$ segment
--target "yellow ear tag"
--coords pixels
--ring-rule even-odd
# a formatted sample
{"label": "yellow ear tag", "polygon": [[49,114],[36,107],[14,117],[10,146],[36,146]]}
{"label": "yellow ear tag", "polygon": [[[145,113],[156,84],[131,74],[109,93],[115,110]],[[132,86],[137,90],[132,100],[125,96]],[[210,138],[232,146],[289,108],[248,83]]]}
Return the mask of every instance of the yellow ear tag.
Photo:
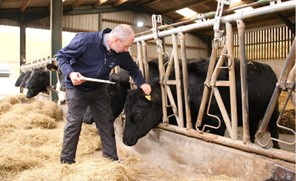
{"label": "yellow ear tag", "polygon": [[151,96],[150,95],[146,95],[145,98],[150,101],[151,101]]}

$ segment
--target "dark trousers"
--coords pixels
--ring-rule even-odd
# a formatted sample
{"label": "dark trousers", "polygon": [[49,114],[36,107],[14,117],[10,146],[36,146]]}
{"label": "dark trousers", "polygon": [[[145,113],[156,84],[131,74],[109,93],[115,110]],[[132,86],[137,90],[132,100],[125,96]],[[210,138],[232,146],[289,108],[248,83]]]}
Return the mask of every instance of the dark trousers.
{"label": "dark trousers", "polygon": [[67,117],[66,116],[67,121],[64,128],[64,134],[61,154],[60,158],[62,162],[75,163],[76,152],[83,119],[84,114],[88,106],[90,109],[92,114],[101,139],[102,146],[103,156],[114,160],[118,160],[118,157],[116,147],[114,128],[114,120],[111,107],[111,99],[105,87],[100,89],[91,91],[84,91],[68,89],[66,92],[66,99],[68,108]]}

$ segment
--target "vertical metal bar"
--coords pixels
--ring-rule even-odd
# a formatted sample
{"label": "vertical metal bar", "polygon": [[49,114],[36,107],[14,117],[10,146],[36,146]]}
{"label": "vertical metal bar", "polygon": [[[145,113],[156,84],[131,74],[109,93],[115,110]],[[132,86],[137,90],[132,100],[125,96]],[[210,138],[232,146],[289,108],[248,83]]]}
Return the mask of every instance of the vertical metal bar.
{"label": "vertical metal bar", "polygon": [[142,41],[142,45],[143,61],[144,72],[145,80],[148,82],[150,82],[149,77],[149,71],[147,53],[147,45],[145,41]]}
{"label": "vertical metal bar", "polygon": [[247,66],[245,55],[245,44],[244,40],[245,30],[245,25],[243,21],[238,19],[237,24],[239,36],[239,45],[240,65],[241,85],[241,90],[242,108],[243,128],[243,141],[244,143],[248,143],[250,141],[249,128],[249,111],[248,96],[248,92],[247,76],[246,72]]}
{"label": "vertical metal bar", "polygon": [[284,47],[285,51],[284,52],[284,57],[287,53],[288,55],[287,42],[288,38],[287,40],[288,36],[287,38],[287,28],[285,25],[284,30]]}
{"label": "vertical metal bar", "polygon": [[278,42],[278,28],[275,28],[274,37],[274,41],[275,47],[276,57],[274,58],[278,59],[279,57]]}
{"label": "vertical metal bar", "polygon": [[273,45],[272,41],[273,31],[270,27],[269,32],[269,41],[270,49],[269,58],[268,56],[269,60],[273,55]]}
{"label": "vertical metal bar", "polygon": [[266,34],[266,43],[267,47],[266,54],[266,58],[269,59],[271,51],[270,42],[270,29],[267,29]]}
{"label": "vertical metal bar", "polygon": [[270,58],[274,58],[275,59],[276,58],[275,45],[274,46],[275,39],[274,34],[275,30],[273,27],[271,30],[272,34],[271,38],[272,52],[272,53]]}
{"label": "vertical metal bar", "polygon": [[262,46],[262,50],[261,48],[262,55],[262,59],[265,59],[265,51],[266,53],[265,44],[265,30],[262,30],[262,43],[263,41]]}
{"label": "vertical metal bar", "polygon": [[283,50],[282,47],[283,49],[282,44],[282,27],[279,27],[279,32],[277,32],[281,34],[278,34],[279,38],[278,36],[279,42],[279,48],[278,46],[279,50],[279,58],[283,58],[282,54]]}
{"label": "vertical metal bar", "polygon": [[231,112],[232,130],[232,137],[230,137],[234,140],[237,140],[237,126],[238,128],[237,119],[237,110],[236,93],[235,74],[235,64],[233,56],[233,34],[232,27],[231,23],[227,22],[226,25],[226,44],[228,57],[229,73],[230,93]]}
{"label": "vertical metal bar", "polygon": [[257,32],[254,31],[253,34],[254,35],[253,38],[253,45],[254,49],[253,52],[254,50],[254,55],[253,60],[256,60],[257,58],[257,53],[258,55],[257,50],[257,38],[258,38],[257,34],[258,36]]}
{"label": "vertical metal bar", "polygon": [[254,32],[250,32],[245,35],[249,36],[249,49],[252,53],[250,54],[253,55],[249,58],[252,59],[254,58],[254,49],[253,42]]}
{"label": "vertical metal bar", "polygon": [[[20,67],[24,64],[26,63],[26,31],[25,33],[26,29],[26,26],[24,22],[23,21],[23,16],[25,15],[21,15],[20,30],[20,58],[19,65]],[[20,93],[23,93],[23,89],[24,88],[20,87]]]}
{"label": "vertical metal bar", "polygon": [[[51,9],[50,19],[51,39],[51,57],[54,57],[56,53],[62,46],[62,24],[63,8],[62,1],[57,1],[51,0]],[[55,72],[51,71],[50,74],[50,85],[56,85],[57,81],[57,77]],[[50,96],[52,101],[56,101],[58,100],[58,96],[56,92],[54,91],[50,91]]]}
{"label": "vertical metal bar", "polygon": [[276,60],[277,56],[276,42],[277,29],[275,27],[273,30],[273,44],[274,56],[271,58],[275,58]]}
{"label": "vertical metal bar", "polygon": [[160,39],[156,39],[157,48],[158,60],[159,67],[160,85],[161,89],[162,105],[162,110],[163,116],[162,120],[165,125],[169,124],[168,123],[167,110],[166,106],[167,104],[167,98],[165,90],[164,79],[165,70],[163,60],[163,50],[162,41]]}
{"label": "vertical metal bar", "polygon": [[138,63],[137,61],[140,70],[143,72],[143,76],[144,74],[143,61],[143,56],[141,42],[139,42],[141,41],[137,42],[137,59]]}
{"label": "vertical metal bar", "polygon": [[262,31],[264,30],[260,30],[259,33],[260,42],[259,40],[260,44],[259,45],[259,59],[262,60],[263,59],[263,55],[262,57],[264,50],[262,49],[263,43],[263,35]]}
{"label": "vertical metal bar", "polygon": [[177,101],[178,108],[179,118],[178,126],[180,127],[184,127],[184,119],[183,110],[182,92],[181,83],[180,78],[181,80],[180,73],[180,68],[179,64],[178,49],[177,38],[175,34],[172,34],[173,51],[174,59],[175,73],[176,83]]}
{"label": "vertical metal bar", "polygon": [[266,35],[267,34],[266,30],[263,30],[263,43],[264,41],[263,48],[263,59],[266,59],[266,52],[268,51],[267,48],[266,44],[267,46]]}
{"label": "vertical metal bar", "polygon": [[255,50],[256,52],[255,47],[255,38],[256,36],[254,31],[253,30],[251,35],[253,36],[251,36],[252,42],[251,46],[252,44],[252,56],[251,60],[254,60],[255,58]]}
{"label": "vertical metal bar", "polygon": [[188,76],[187,63],[186,56],[185,41],[185,37],[183,33],[178,33],[179,37],[181,50],[180,49],[181,53],[182,69],[183,78],[183,82],[184,98],[185,109],[186,121],[186,128],[188,129],[192,129],[192,121],[190,108],[189,103],[188,86]]}

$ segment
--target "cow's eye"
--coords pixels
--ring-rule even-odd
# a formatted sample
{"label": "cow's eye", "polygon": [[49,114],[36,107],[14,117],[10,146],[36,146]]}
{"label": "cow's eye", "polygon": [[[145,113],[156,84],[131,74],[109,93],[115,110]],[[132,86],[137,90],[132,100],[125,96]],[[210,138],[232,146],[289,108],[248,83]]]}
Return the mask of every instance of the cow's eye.
{"label": "cow's eye", "polygon": [[134,113],[133,113],[132,117],[133,119],[132,120],[136,122],[137,121],[140,119],[140,113],[136,112]]}

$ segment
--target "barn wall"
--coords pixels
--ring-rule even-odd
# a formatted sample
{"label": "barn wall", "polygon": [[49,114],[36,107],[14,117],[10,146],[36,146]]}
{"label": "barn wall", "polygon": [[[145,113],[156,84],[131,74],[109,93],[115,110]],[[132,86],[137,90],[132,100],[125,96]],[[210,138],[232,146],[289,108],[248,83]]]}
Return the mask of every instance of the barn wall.
{"label": "barn wall", "polygon": [[[124,12],[103,13],[101,16],[101,27],[104,28],[108,28],[106,27],[112,28],[121,23],[124,23],[129,24],[134,28],[135,32],[138,38],[140,32],[151,30],[152,26],[151,15],[136,13],[129,11],[122,11]],[[185,41],[187,48],[186,52],[187,56],[187,58],[191,58],[206,57],[208,56],[207,52],[208,52],[206,44],[202,42],[199,38],[188,33],[186,33],[185,36]],[[148,41],[147,44],[147,51],[148,59],[152,59],[157,57],[157,54],[156,47],[154,39],[153,41]],[[165,51],[169,53],[171,53],[172,49],[172,42],[171,37],[167,37],[164,39],[165,45]],[[132,56],[136,57],[137,55],[136,45],[133,45],[131,49],[132,55]],[[144,27],[137,27],[136,25],[138,21],[142,21],[144,23]]]}
{"label": "barn wall", "polygon": [[64,16],[62,25],[65,31],[66,30],[72,30],[74,29],[76,31],[97,31],[99,26],[99,15],[97,14],[90,14],[88,15],[78,15]]}
{"label": "barn wall", "polygon": [[[140,33],[146,31],[151,30],[152,26],[151,15],[132,12],[130,11],[123,11],[121,12],[117,12],[97,14],[83,15],[72,15],[63,17],[63,30],[68,31],[78,32],[83,31],[97,31],[101,29],[109,28],[113,28],[117,25],[123,23],[130,24],[134,29],[137,36],[141,35],[137,33]],[[187,58],[192,58],[207,57],[208,55],[207,45],[198,38],[186,32],[185,37],[185,41],[187,48],[186,50]],[[48,29],[50,26],[50,18],[46,17],[38,20],[32,21],[26,25],[29,27],[44,29]],[[152,59],[157,57],[155,41],[149,41],[147,45],[147,49],[148,59]],[[165,49],[166,52],[171,53],[172,49],[172,44],[171,37],[166,37],[164,40],[165,44],[166,42]],[[136,44],[131,47],[132,56],[136,57],[137,53]],[[138,21],[142,21],[145,25],[142,27],[136,27]]]}
{"label": "barn wall", "polygon": [[[246,56],[248,60],[262,61],[265,63],[270,64],[278,76],[283,66],[284,61],[283,61],[288,53],[293,39],[293,33],[284,24],[280,25],[254,29],[250,30],[246,30]],[[134,27],[136,33],[145,32],[143,31],[151,30],[152,24],[151,19],[151,15],[132,12],[130,11],[122,11],[118,12],[86,15],[71,15],[63,17],[63,29],[67,31],[77,32],[82,31],[96,31],[108,27],[112,28],[121,23],[127,23]],[[208,46],[197,37],[188,33],[185,34],[186,52],[187,58],[192,59],[190,58],[208,57]],[[44,18],[27,23],[27,27],[45,29],[49,29],[50,24],[50,20],[49,16]],[[147,41],[148,46],[147,49],[148,59],[152,59],[157,57],[155,41]],[[171,53],[172,45],[171,37],[164,38],[165,46],[165,52]],[[15,21],[4,19],[0,19],[0,24],[3,24],[13,26],[17,26],[20,24]],[[235,34],[234,41],[234,54],[236,58],[238,56],[237,45],[238,47],[237,34]],[[137,55],[136,44],[131,47],[132,56],[136,57]],[[140,20],[144,22],[144,27],[138,28],[135,23]]]}
{"label": "barn wall", "polygon": [[[246,50],[246,56],[248,60],[274,60],[278,59],[280,60],[285,58],[289,52],[294,38],[292,31],[288,27],[283,24],[275,26],[260,28],[250,30],[246,30],[245,38]],[[235,57],[238,57],[238,53],[237,46],[238,48],[237,33],[234,36],[234,47]]]}
{"label": "barn wall", "polygon": [[[68,31],[76,32],[85,31],[97,31],[99,26],[99,15],[97,14],[91,14],[87,15],[75,15],[63,16],[62,21],[63,30]],[[27,25],[27,27],[44,29],[49,29],[50,27],[50,17],[46,17],[44,18],[29,22]]]}

